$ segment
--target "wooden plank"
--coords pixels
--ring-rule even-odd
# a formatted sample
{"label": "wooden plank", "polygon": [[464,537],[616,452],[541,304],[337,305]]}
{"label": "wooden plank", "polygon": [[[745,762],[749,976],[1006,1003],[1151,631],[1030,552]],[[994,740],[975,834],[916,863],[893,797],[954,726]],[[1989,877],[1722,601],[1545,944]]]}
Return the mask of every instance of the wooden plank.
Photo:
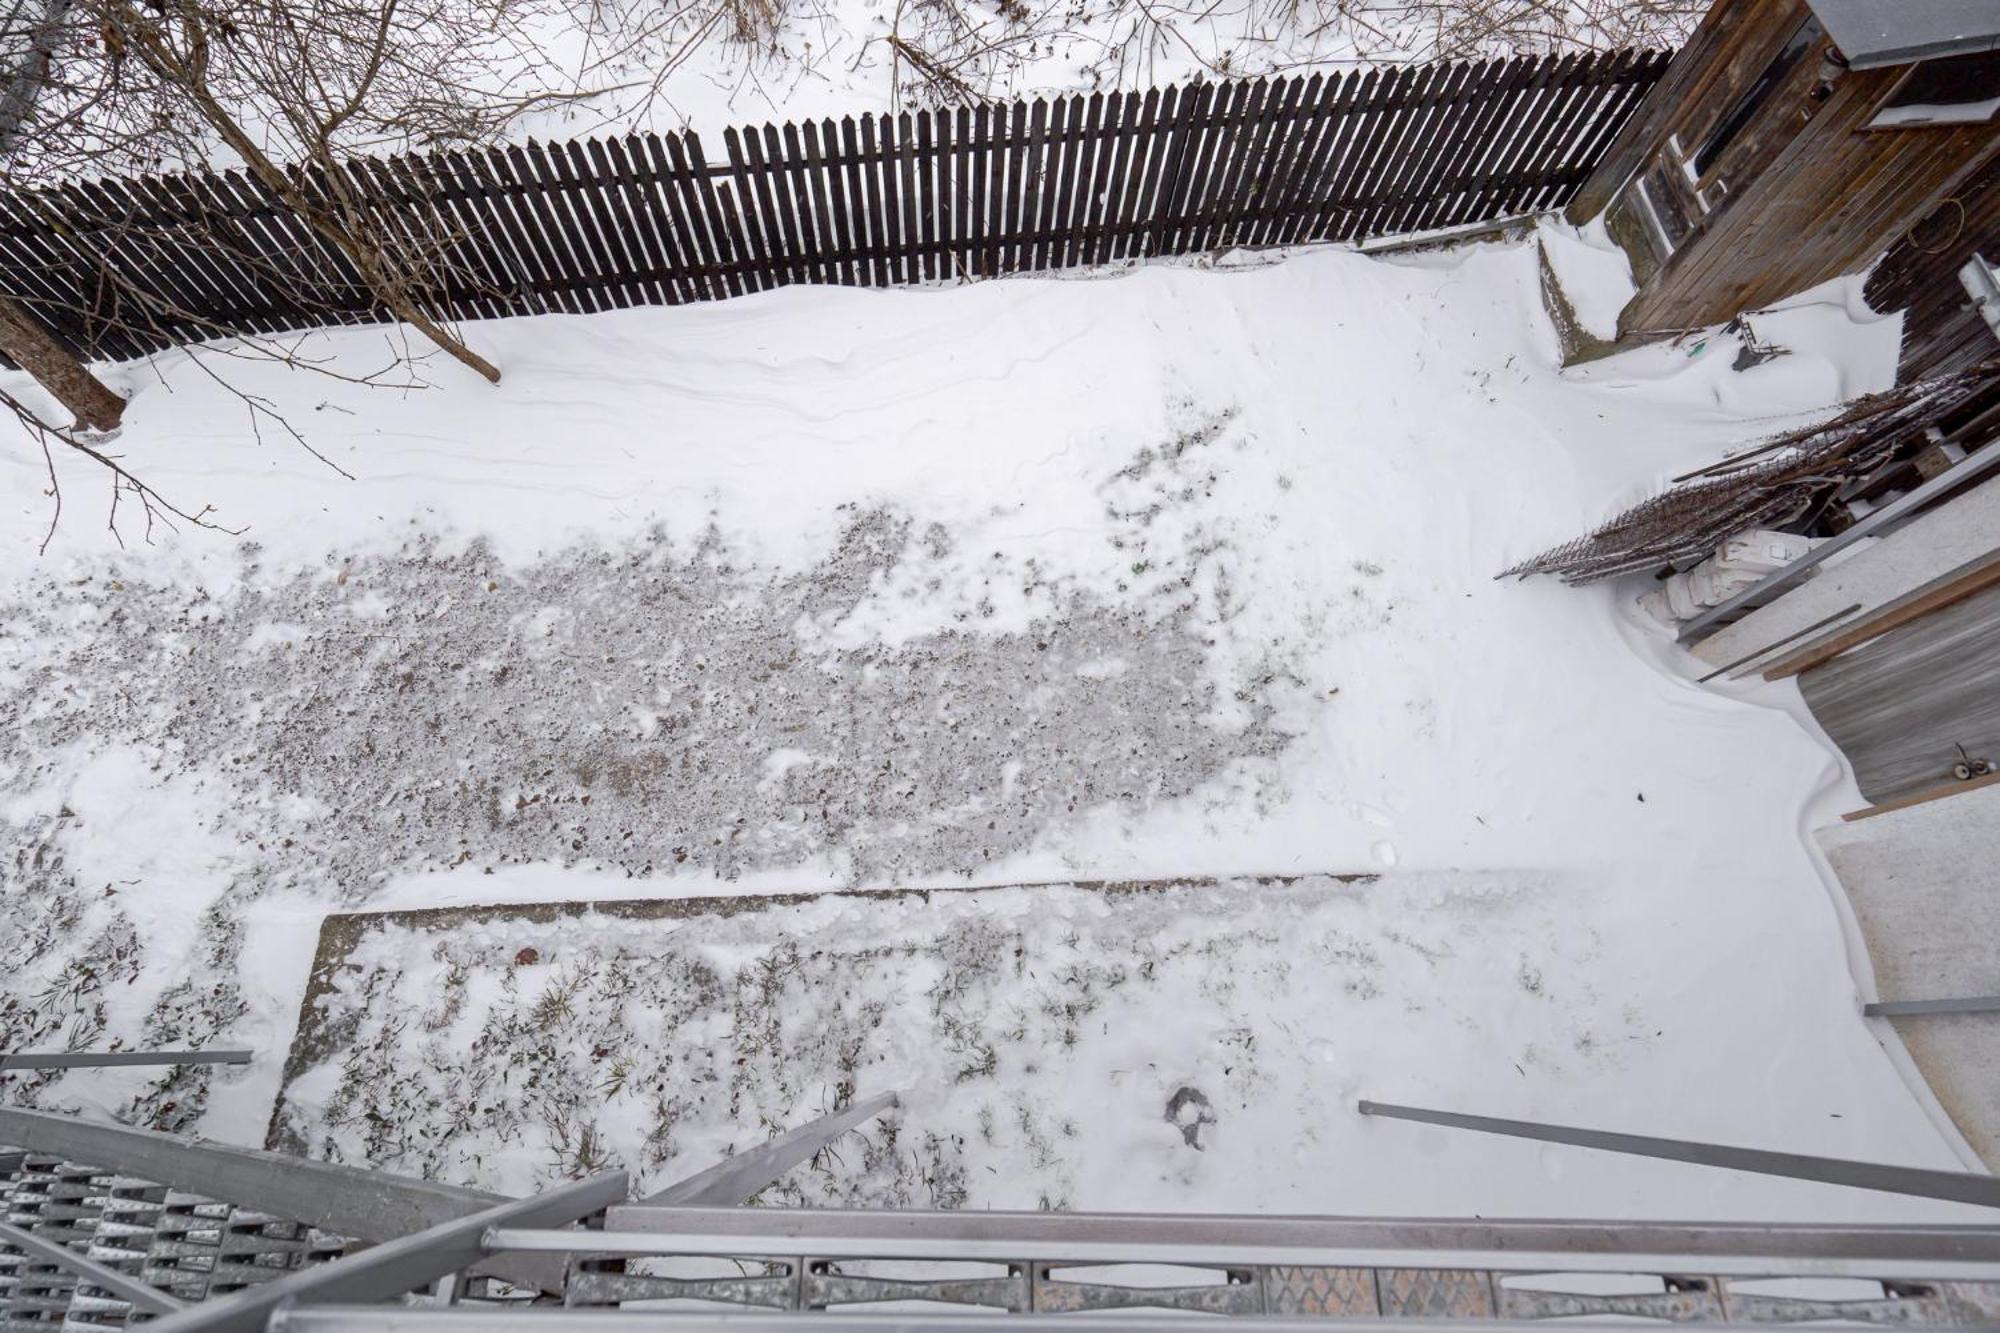
{"label": "wooden plank", "polygon": [[1591,61],[1571,80],[1569,96],[1554,121],[1538,131],[1543,142],[1538,153],[1529,160],[1528,169],[1536,181],[1524,188],[1518,211],[1537,212],[1550,205],[1562,187],[1558,182],[1570,179],[1573,171],[1578,184],[1583,173],[1575,154],[1593,125],[1601,125],[1627,84],[1622,80],[1632,67],[1636,53],[1629,51],[1615,52],[1608,65],[1603,59]]}
{"label": "wooden plank", "polygon": [[925,110],[915,117],[917,176],[916,202],[922,258],[921,273],[923,282],[936,282],[948,269],[949,227],[948,200],[950,193],[950,117],[947,111]]}
{"label": "wooden plank", "polygon": [[1240,80],[1212,86],[1212,94],[1203,108],[1196,113],[1190,149],[1177,174],[1179,187],[1170,205],[1170,219],[1162,251],[1166,254],[1189,254],[1204,248],[1210,205],[1225,175],[1227,158],[1250,85]]}
{"label": "wooden plank", "polygon": [[1196,241],[1197,251],[1222,251],[1233,243],[1249,206],[1248,199],[1259,172],[1268,166],[1263,154],[1267,147],[1272,123],[1271,114],[1282,89],[1262,77],[1249,83],[1240,108],[1219,153],[1217,179],[1204,208],[1208,217]]}
{"label": "wooden plank", "polygon": [[670,224],[673,244],[690,299],[697,301],[726,298],[728,291],[716,269],[717,257],[707,238],[700,202],[689,186],[689,169],[684,148],[677,134],[649,133],[643,140],[648,159],[644,175],[661,201]]}
{"label": "wooden plank", "polygon": [[1031,265],[1037,272],[1061,266],[1065,242],[1069,234],[1068,216],[1076,194],[1073,160],[1080,148],[1080,116],[1086,105],[1084,98],[1073,95],[1054,98],[1049,111],[1049,135],[1044,154],[1045,162],[1040,204],[1035,225],[1036,236]]}
{"label": "wooden plank", "polygon": [[1015,272],[1015,243],[1021,231],[1021,221],[1027,189],[1026,179],[1029,147],[1028,104],[1017,100],[1005,109],[1004,149],[996,154],[996,160],[1004,164],[1004,173],[998,190],[997,227],[994,257],[996,274]]}
{"label": "wooden plank", "polygon": [[1485,66],[1455,61],[1433,96],[1433,114],[1412,154],[1412,168],[1394,183],[1397,199],[1381,216],[1381,230],[1386,234],[1407,234],[1426,230],[1426,220],[1434,214],[1440,201],[1439,183],[1448,166],[1450,148],[1467,115],[1469,90],[1474,87]]}
{"label": "wooden plank", "polygon": [[1381,152],[1399,113],[1397,109],[1416,76],[1410,67],[1399,67],[1388,72],[1375,88],[1373,97],[1360,108],[1366,115],[1366,128],[1354,147],[1353,156],[1345,167],[1336,200],[1335,210],[1328,215],[1327,238],[1340,242],[1350,241],[1358,235],[1369,192],[1382,167]]}
{"label": "wooden plank", "polygon": [[920,217],[928,219],[920,201],[920,190],[928,193],[928,137],[919,141],[918,123],[928,130],[928,118],[913,119],[909,113],[903,112],[896,117],[896,135],[899,153],[896,165],[897,197],[899,202],[898,221],[903,253],[900,281],[912,284],[923,281],[927,275],[927,265],[934,263],[935,253],[925,245],[920,228]]}
{"label": "wooden plank", "polygon": [[1065,255],[1067,264],[1089,265],[1097,262],[1108,208],[1114,155],[1118,139],[1121,97],[1115,92],[1108,97],[1101,93],[1092,93],[1085,123],[1086,151],[1079,165],[1077,207],[1071,218],[1071,240]]}
{"label": "wooden plank", "polygon": [[768,210],[763,207],[767,200],[759,198],[741,134],[734,126],[724,129],[724,145],[734,187],[735,202],[740,210],[741,224],[738,239],[738,253],[746,264],[745,281],[750,290],[767,290],[779,284],[774,242],[775,229],[767,231],[771,221]]}
{"label": "wooden plank", "polygon": [[603,274],[621,306],[660,303],[658,287],[650,281],[654,266],[645,255],[634,220],[626,210],[622,191],[601,150],[594,158],[585,142],[572,141],[566,145],[569,174],[575,181],[605,242],[608,267]]}
{"label": "wooden plank", "polygon": [[1484,184],[1497,176],[1512,147],[1515,119],[1521,106],[1532,97],[1549,72],[1547,63],[1535,57],[1510,59],[1495,70],[1492,83],[1488,85],[1479,114],[1469,131],[1469,155],[1460,162],[1450,203],[1440,210],[1432,225],[1451,229],[1479,220],[1478,206]]}
{"label": "wooden plank", "polygon": [[852,220],[840,162],[839,129],[835,121],[826,119],[819,122],[816,142],[813,121],[806,124],[808,153],[811,158],[817,141],[818,157],[814,167],[815,185],[824,207],[823,217],[828,227],[827,235],[834,258],[832,269],[835,281],[843,285],[857,285],[861,281],[858,264],[854,258],[856,247],[853,237]]}
{"label": "wooden plank", "polygon": [[[71,222],[72,239],[78,247],[98,251],[106,268],[143,289],[152,288],[184,314],[160,314],[162,323],[179,331],[177,336],[198,340],[216,336],[219,324],[225,329],[272,307],[269,295],[233,281],[213,240],[188,230],[125,189],[125,183],[109,179],[93,183],[96,208],[104,216],[93,231]],[[119,243],[130,238],[139,252],[128,259],[120,258]]]}
{"label": "wooden plank", "polygon": [[1376,73],[1371,69],[1365,72],[1350,70],[1329,81],[1322,92],[1324,125],[1287,206],[1288,215],[1277,235],[1279,244],[1289,245],[1321,239],[1322,202],[1333,192],[1335,178],[1357,128],[1356,107],[1366,86],[1371,86]]}
{"label": "wooden plank", "polygon": [[649,177],[645,144],[636,137],[628,135],[607,140],[602,147],[613,172],[624,182],[625,209],[639,235],[635,242],[641,250],[662,304],[683,304],[690,296],[672,227],[655,183]]}
{"label": "wooden plank", "polygon": [[816,132],[809,120],[803,133],[789,121],[782,129],[793,195],[805,248],[802,253],[811,256],[812,282],[830,285],[838,280],[830,259],[830,226],[816,160]]}
{"label": "wooden plank", "polygon": [[541,151],[532,143],[507,146],[507,162],[522,188],[516,199],[533,221],[542,244],[541,261],[552,283],[568,293],[579,313],[594,313],[604,308],[594,291],[575,280],[586,270],[586,263],[576,254],[575,222],[559,201],[553,176],[543,161]]}
{"label": "wooden plank", "polygon": [[1575,53],[1559,57],[1543,57],[1539,74],[1510,117],[1507,152],[1494,162],[1487,183],[1473,203],[1467,222],[1485,221],[1520,209],[1518,178],[1538,147],[1543,123],[1555,116],[1572,80],[1587,57]]}
{"label": "wooden plank", "polygon": [[878,145],[878,125],[876,116],[865,114],[858,121],[860,152],[864,160],[860,163],[861,187],[856,194],[862,219],[858,232],[863,246],[872,257],[868,267],[874,287],[891,286],[891,254],[894,248],[894,241],[889,227],[892,209],[885,201],[882,167],[887,150],[886,138]]}
{"label": "wooden plank", "polygon": [[158,178],[162,192],[171,192],[212,234],[239,237],[235,263],[247,274],[254,274],[263,299],[243,321],[243,326],[259,334],[331,322],[371,309],[374,302],[348,258],[303,222],[280,209],[264,187],[239,170]]}
{"label": "wooden plank", "polygon": [[2000,582],[2000,551],[1994,551],[1969,562],[1889,602],[1855,622],[1798,649],[1764,670],[1763,679],[1774,681],[1797,675],[1902,625],[1950,605]]}
{"label": "wooden plank", "polygon": [[1185,179],[1189,171],[1188,163],[1202,135],[1201,119],[1206,116],[1216,92],[1213,85],[1200,84],[1181,89],[1177,100],[1169,107],[1168,100],[1176,91],[1170,86],[1162,97],[1161,114],[1166,131],[1151,144],[1141,195],[1149,227],[1144,249],[1137,252],[1144,256],[1178,253],[1179,202],[1185,191]]}
{"label": "wooden plank", "polygon": [[1093,263],[1102,264],[1123,258],[1137,239],[1130,228],[1135,216],[1150,123],[1157,113],[1160,91],[1154,88],[1142,94],[1135,92],[1123,96],[1118,137],[1114,142],[1118,157],[1107,179],[1105,209],[1099,236],[1093,250]]}
{"label": "wooden plank", "polygon": [[[86,316],[87,298],[71,262],[58,256],[53,231],[46,224],[45,212],[53,205],[37,193],[9,190],[0,192],[0,227],[4,227],[8,257],[6,285],[8,292],[28,305],[61,341],[87,357],[98,344],[92,342]],[[115,342],[122,353],[131,340],[120,338]]]}
{"label": "wooden plank", "polygon": [[549,188],[541,198],[565,227],[572,265],[565,277],[588,292],[598,311],[625,307],[628,302],[612,280],[619,266],[608,236],[608,224],[603,226],[594,214],[589,192],[572,173],[564,146],[557,144],[537,144],[532,138],[527,146]]}
{"label": "wooden plank", "polygon": [[1239,243],[1257,248],[1272,244],[1296,180],[1323,121],[1320,92],[1325,80],[1316,72],[1306,78],[1286,78],[1278,81],[1282,89],[1278,127],[1273,133],[1266,158],[1254,181],[1252,205],[1237,234]]}
{"label": "wooden plank", "polygon": [[1399,99],[1405,104],[1377,152],[1378,165],[1364,190],[1354,229],[1356,237],[1372,237],[1388,233],[1383,223],[1386,214],[1403,202],[1402,184],[1417,157],[1424,134],[1433,116],[1439,113],[1439,92],[1451,73],[1449,65],[1435,64],[1421,67]]}
{"label": "wooden plank", "polygon": [[1993,773],[1963,781],[1953,781],[1845,813],[1841,817],[1844,822],[1855,822],[1928,803],[2000,783],[2000,773]]}
{"label": "wooden plank", "polygon": [[774,264],[774,281],[784,284],[801,284],[811,281],[811,271],[805,260],[805,250],[800,238],[797,202],[792,198],[776,125],[767,125],[746,133],[744,147],[753,170],[758,192],[760,209],[765,215],[765,236]]}
{"label": "wooden plank", "polygon": [[968,236],[974,243],[971,272],[978,277],[992,277],[996,271],[996,248],[993,241],[997,228],[994,222],[1004,175],[1004,155],[995,142],[1004,136],[1005,108],[982,103],[974,107],[973,143],[976,149],[970,161],[973,174],[972,214]]}
{"label": "wooden plank", "polygon": [[955,151],[953,180],[950,201],[951,210],[952,270],[950,276],[963,280],[971,278],[975,270],[975,252],[973,243],[974,213],[973,197],[975,172],[972,146],[976,133],[977,122],[968,108],[961,106],[954,112],[953,133]]}
{"label": "wooden plank", "polygon": [[529,202],[527,182],[513,158],[518,149],[494,147],[468,155],[468,165],[493,183],[498,198],[504,199],[514,222],[513,229],[519,241],[518,255],[527,266],[535,282],[535,289],[547,307],[572,313],[580,313],[586,308],[573,291],[555,282],[550,259],[551,244],[544,235],[540,220]]}
{"label": "wooden plank", "polygon": [[404,270],[412,299],[434,317],[447,324],[487,317],[493,309],[480,298],[481,279],[460,267],[468,263],[458,222],[436,201],[437,183],[418,179],[405,161],[364,156],[342,165],[347,186],[356,192],[361,202],[356,210],[378,234],[398,237],[388,248],[391,262]]}
{"label": "wooden plank", "polygon": [[482,155],[475,151],[454,151],[435,155],[434,162],[445,186],[476,202],[476,215],[483,221],[489,252],[485,258],[496,285],[494,303],[517,315],[544,313],[547,301],[537,289],[522,253],[512,214],[491,184],[481,179],[473,165]]}
{"label": "wooden plank", "polygon": [[[740,295],[749,290],[741,273],[743,258],[736,245],[736,228],[732,223],[740,220],[740,213],[718,188],[698,132],[690,127],[674,140],[686,154],[686,187],[699,204],[705,234],[713,262],[723,273],[723,290],[730,296]],[[670,154],[674,152],[674,144],[669,145]]]}
{"label": "wooden plank", "polygon": [[1014,194],[1018,210],[1014,230],[1021,241],[1012,254],[1016,271],[1031,271],[1036,268],[1036,237],[1042,207],[1049,189],[1049,106],[1045,99],[1037,96],[1029,106],[1029,134],[1018,160],[1021,164],[1021,178]]}

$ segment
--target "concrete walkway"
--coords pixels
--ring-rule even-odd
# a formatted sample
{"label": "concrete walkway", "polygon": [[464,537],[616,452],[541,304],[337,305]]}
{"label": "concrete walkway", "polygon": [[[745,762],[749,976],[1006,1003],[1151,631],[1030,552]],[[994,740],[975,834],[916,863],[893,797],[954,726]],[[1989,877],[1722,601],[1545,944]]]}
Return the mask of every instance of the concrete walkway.
{"label": "concrete walkway", "polygon": [[[1815,835],[1852,903],[1874,970],[1879,1000],[1890,1001],[2000,994],[2000,787],[1987,787],[1875,817],[1818,830]],[[1900,1017],[1889,1021],[1948,1114],[1987,1166],[2000,1173],[2000,1013]]]}

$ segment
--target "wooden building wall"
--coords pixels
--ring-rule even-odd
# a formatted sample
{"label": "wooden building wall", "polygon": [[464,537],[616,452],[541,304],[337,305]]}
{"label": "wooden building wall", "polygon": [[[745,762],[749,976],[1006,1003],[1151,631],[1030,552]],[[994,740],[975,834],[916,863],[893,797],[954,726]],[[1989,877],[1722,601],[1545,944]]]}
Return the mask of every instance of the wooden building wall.
{"label": "wooden building wall", "polygon": [[1904,382],[1963,369],[2000,355],[2000,339],[1973,305],[1957,274],[1975,253],[2000,266],[2000,155],[1994,156],[1892,247],[1872,272],[1864,292],[1871,307],[1880,312],[1904,311],[1898,382]]}
{"label": "wooden building wall", "polygon": [[1865,267],[2000,148],[2000,134],[1992,123],[1868,131],[1862,128],[1907,67],[1844,71],[1828,61],[1830,41],[1821,34],[1721,154],[1710,172],[1727,190],[1663,267],[1635,234],[1638,223],[1628,208],[1629,178],[1660,166],[1679,171],[1668,144],[1673,135],[1689,150],[1705,141],[1771,63],[1809,13],[1804,0],[1719,0],[1570,209],[1574,219],[1610,199],[1612,229],[1633,256],[1640,290],[1621,317],[1621,331],[1635,334],[1715,323]]}

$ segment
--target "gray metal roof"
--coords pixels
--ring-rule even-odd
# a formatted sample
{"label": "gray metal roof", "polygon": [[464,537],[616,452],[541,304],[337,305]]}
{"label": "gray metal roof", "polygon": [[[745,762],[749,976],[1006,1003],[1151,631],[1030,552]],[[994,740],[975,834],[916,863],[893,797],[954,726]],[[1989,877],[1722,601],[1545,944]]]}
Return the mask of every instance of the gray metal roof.
{"label": "gray metal roof", "polygon": [[1808,0],[1809,7],[1826,29],[1833,43],[1855,69],[1908,63],[1924,59],[2000,49],[2000,0]]}

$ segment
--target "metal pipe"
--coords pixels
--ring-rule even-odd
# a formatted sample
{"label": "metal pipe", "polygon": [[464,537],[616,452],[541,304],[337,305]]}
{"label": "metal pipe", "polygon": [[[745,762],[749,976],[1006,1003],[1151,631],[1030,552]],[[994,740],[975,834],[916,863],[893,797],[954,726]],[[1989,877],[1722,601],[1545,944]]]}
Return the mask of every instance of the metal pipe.
{"label": "metal pipe", "polygon": [[575,1222],[627,1197],[627,1173],[612,1170],[524,1199],[514,1200],[329,1262],[295,1271],[274,1280],[186,1308],[150,1326],[155,1333],[263,1333],[274,1312],[297,1301],[343,1302],[388,1300],[427,1285],[444,1274],[459,1271],[481,1260],[487,1253],[483,1238],[495,1226],[511,1223],[532,1227],[553,1227]]}
{"label": "metal pipe", "polygon": [[0,1054],[0,1071],[17,1070],[168,1065],[249,1064],[254,1052],[247,1050],[201,1050],[110,1052],[20,1053]]}
{"label": "metal pipe", "polygon": [[731,1156],[648,1197],[643,1203],[664,1206],[727,1206],[741,1205],[859,1123],[898,1104],[898,1093],[888,1092],[779,1135],[755,1149]]}
{"label": "metal pipe", "polygon": [[184,1307],[185,1303],[161,1290],[23,1229],[0,1222],[0,1244],[22,1251],[26,1255],[58,1266],[140,1310],[155,1314],[169,1314]]}
{"label": "metal pipe", "polygon": [[1877,1002],[1866,1004],[1863,1010],[1865,1017],[1899,1017],[1946,1014],[2000,1012],[2000,996],[1978,996],[1972,997]]}
{"label": "metal pipe", "polygon": [[1118,1263],[1123,1262],[1330,1267],[1499,1268],[1512,1270],[1694,1272],[1751,1276],[1799,1275],[2000,1280],[2000,1227],[1878,1227],[1748,1223],[1637,1223],[1612,1221],[1504,1220],[750,1209],[676,1209],[639,1206],[611,1208],[599,1233],[500,1230],[488,1239],[493,1248],[543,1253],[629,1255],[664,1254],[777,1257]]}
{"label": "metal pipe", "polygon": [[1798,639],[1830,625],[1861,609],[1861,604],[1856,603],[1834,613],[1713,670],[1697,679],[1696,684],[1704,684],[1715,678],[1745,665]]}
{"label": "metal pipe", "polygon": [[2000,465],[2000,443],[1994,443],[1976,452],[1882,508],[1869,513],[1848,529],[1820,543],[1805,555],[1724,602],[1687,622],[1678,632],[1677,641],[1687,643],[1730,614],[1761,606],[1785,591],[1834,554],[1918,508],[1980,478]]}
{"label": "metal pipe", "polygon": [[1915,1168],[1514,1120],[1361,1101],[1358,1109],[1364,1114],[1516,1137],[1858,1188],[2000,1208],[2000,1179],[1989,1175]]}
{"label": "metal pipe", "polygon": [[[818,1328],[835,1333],[936,1333],[941,1329],[977,1333],[1033,1331],[1037,1333],[1187,1333],[1191,1317],[1185,1312],[1142,1313],[1092,1312],[1083,1314],[902,1311],[869,1313],[571,1309],[544,1307],[516,1311],[367,1306],[319,1306],[278,1310],[268,1325],[272,1333],[449,1333],[517,1327],[537,1333],[635,1333],[639,1330],[694,1328],[732,1333],[797,1333]],[[1386,1324],[1399,1333],[1549,1333],[1548,1320],[1504,1319],[1365,1318],[1254,1316],[1228,1322],[1249,1324],[1260,1333],[1381,1333]],[[1564,1321],[1559,1325],[1565,1333],[1632,1333],[1634,1323],[1609,1320]],[[1762,1327],[1716,1322],[1703,1327],[1721,1329]],[[1214,1319],[1192,1316],[1198,1327]]]}

